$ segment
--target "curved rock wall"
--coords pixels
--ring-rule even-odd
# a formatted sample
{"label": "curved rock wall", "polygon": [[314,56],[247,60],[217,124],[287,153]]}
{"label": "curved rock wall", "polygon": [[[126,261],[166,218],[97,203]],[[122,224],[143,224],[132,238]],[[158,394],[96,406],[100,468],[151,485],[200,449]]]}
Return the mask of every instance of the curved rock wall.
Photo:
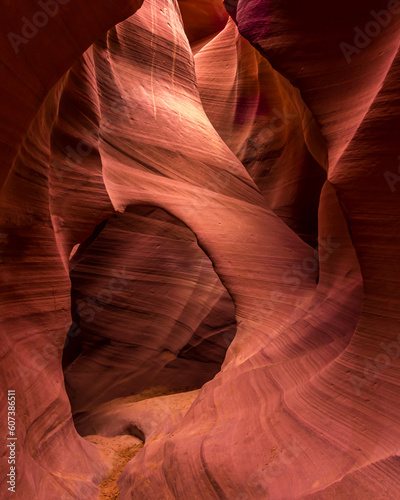
{"label": "curved rock wall", "polygon": [[[2,27],[2,120],[1,263],[2,391],[17,390],[18,475],[16,487],[20,498],[98,498],[110,464],[95,444],[132,433],[146,442],[125,467],[118,481],[120,499],[261,499],[396,498],[399,492],[398,453],[400,441],[398,419],[400,342],[397,263],[399,209],[397,136],[399,75],[398,62],[400,5],[368,2],[324,4],[311,0],[297,4],[280,0],[225,0],[229,21],[220,2],[157,0],[87,4],[66,1],[44,27],[16,48],[7,34],[21,32],[22,17],[35,20],[38,7],[19,1],[6,9]],[[9,467],[4,452],[1,471]]]}

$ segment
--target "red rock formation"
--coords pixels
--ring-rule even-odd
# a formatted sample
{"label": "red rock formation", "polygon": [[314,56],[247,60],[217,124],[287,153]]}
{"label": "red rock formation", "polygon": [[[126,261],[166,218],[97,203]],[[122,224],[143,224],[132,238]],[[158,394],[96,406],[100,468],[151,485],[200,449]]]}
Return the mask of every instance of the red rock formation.
{"label": "red rock formation", "polygon": [[[57,499],[115,497],[116,478],[121,499],[263,499],[396,498],[400,490],[398,418],[400,342],[397,263],[399,209],[397,159],[399,4],[324,4],[311,0],[299,5],[280,0],[225,0],[231,21],[222,10],[222,3],[167,0],[86,4],[66,1],[36,34],[16,48],[7,34],[21,32],[22,16],[35,20],[38,7],[21,1],[9,6],[2,22],[2,142],[3,186],[0,196],[1,269],[2,391],[17,390],[17,498]],[[369,32],[378,15],[380,30],[350,56],[348,46],[360,29]],[[9,469],[5,451],[1,461],[3,478]]]}
{"label": "red rock formation", "polygon": [[[308,243],[317,246],[317,215],[320,191],[327,175],[321,166],[326,166],[326,150],[325,143],[311,114],[302,100],[299,91],[273,69],[265,58],[261,57],[253,47],[240,34],[231,19],[224,30],[196,52],[195,59],[197,79],[203,106],[211,122],[221,137],[245,166],[265,198],[270,208]],[[225,64],[220,65],[219,53],[224,53]]]}
{"label": "red rock formation", "polygon": [[182,17],[185,32],[191,44],[204,40],[223,29],[229,17],[228,13],[224,7],[222,0],[205,0],[200,3],[192,0],[178,0],[179,7]]}
{"label": "red rock formation", "polygon": [[73,411],[80,412],[97,403],[140,392],[158,384],[168,391],[201,387],[219,371],[229,344],[227,340],[235,335],[235,313],[232,301],[213,270],[209,260],[200,249],[192,232],[180,222],[161,210],[147,207],[136,207],[109,219],[100,233],[90,245],[75,254],[79,259],[71,271],[72,293],[72,309],[75,313],[76,325],[75,332],[71,332],[64,354],[76,357],[65,371],[65,379]]}

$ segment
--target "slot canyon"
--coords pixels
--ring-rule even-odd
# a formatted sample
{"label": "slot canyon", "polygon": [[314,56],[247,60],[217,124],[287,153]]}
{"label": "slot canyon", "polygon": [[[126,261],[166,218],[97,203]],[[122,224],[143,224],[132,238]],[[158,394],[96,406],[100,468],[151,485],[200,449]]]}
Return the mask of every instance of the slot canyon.
{"label": "slot canyon", "polygon": [[400,171],[400,0],[339,0],[335,2],[272,0],[3,0],[0,24],[0,163],[0,368],[2,441],[0,498],[43,500],[394,500],[400,498]]}

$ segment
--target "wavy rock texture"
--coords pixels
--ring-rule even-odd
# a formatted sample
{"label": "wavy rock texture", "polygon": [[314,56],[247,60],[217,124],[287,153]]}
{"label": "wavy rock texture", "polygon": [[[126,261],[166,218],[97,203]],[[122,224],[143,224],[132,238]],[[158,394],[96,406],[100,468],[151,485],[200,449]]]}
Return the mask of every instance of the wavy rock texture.
{"label": "wavy rock texture", "polygon": [[[80,254],[79,248],[74,257],[81,257],[71,271],[72,293],[72,308],[75,312],[77,329],[82,330],[79,335],[70,338],[63,355],[77,357],[65,371],[65,379],[73,411],[80,412],[89,406],[121,396],[138,393],[159,384],[169,391],[200,387],[220,370],[230,338],[235,335],[235,310],[231,299],[212,268],[211,262],[198,246],[194,234],[179,221],[161,210],[147,207],[139,207],[109,219],[96,240]],[[119,249],[115,253],[115,243]]]}
{"label": "wavy rock texture", "polygon": [[[220,1],[145,0],[141,2],[69,3],[15,54],[6,34],[20,30],[22,15],[31,19],[38,7],[17,1],[2,20],[2,132],[1,251],[2,391],[17,390],[17,497],[42,499],[99,498],[144,499],[265,499],[396,498],[400,490],[399,462],[400,428],[398,421],[400,339],[397,250],[399,246],[398,160],[396,127],[399,113],[399,15],[393,14],[385,27],[347,62],[339,44],[354,41],[354,26],[363,29],[386,4],[305,1],[297,5],[283,0],[226,0],[227,15]],[[4,453],[1,473],[9,469]]]}

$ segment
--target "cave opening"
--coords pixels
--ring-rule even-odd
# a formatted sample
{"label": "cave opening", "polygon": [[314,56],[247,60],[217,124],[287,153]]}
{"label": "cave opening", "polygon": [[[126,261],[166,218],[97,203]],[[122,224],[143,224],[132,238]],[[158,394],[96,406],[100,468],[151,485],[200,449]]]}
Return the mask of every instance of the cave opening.
{"label": "cave opening", "polygon": [[[200,388],[220,371],[226,352],[236,333],[235,309],[232,299],[213,268],[212,262],[199,246],[195,235],[184,223],[160,208],[145,206],[131,206],[123,213],[116,214],[97,225],[92,235],[72,252],[70,262],[72,324],[65,343],[63,355],[63,366],[65,382],[77,431],[82,435],[102,433],[93,428],[90,416],[100,407],[118,398],[137,397],[150,397],[194,391]],[[132,422],[123,432],[144,440],[145,432]]]}

